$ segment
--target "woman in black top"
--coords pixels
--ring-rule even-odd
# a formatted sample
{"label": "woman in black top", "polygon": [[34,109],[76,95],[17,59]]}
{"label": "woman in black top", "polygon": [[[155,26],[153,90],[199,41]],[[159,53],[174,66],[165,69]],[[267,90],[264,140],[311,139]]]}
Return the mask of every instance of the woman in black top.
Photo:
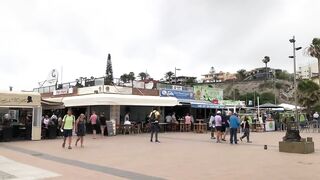
{"label": "woman in black top", "polygon": [[75,131],[78,137],[76,141],[75,146],[77,146],[77,144],[79,141],[80,139],[81,147],[83,147],[83,143],[86,129],[85,131],[85,116],[84,114],[80,114],[80,115],[77,120],[76,123],[75,127]]}
{"label": "woman in black top", "polygon": [[104,115],[104,113],[101,113],[100,117],[99,118],[100,123],[101,135],[104,136],[104,132],[106,125],[106,119]]}

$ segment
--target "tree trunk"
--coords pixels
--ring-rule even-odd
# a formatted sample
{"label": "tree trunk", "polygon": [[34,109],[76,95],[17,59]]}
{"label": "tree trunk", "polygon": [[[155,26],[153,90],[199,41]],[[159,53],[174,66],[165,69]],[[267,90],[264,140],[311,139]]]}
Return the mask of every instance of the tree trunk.
{"label": "tree trunk", "polygon": [[319,82],[318,82],[320,86],[320,57],[318,59],[318,80]]}

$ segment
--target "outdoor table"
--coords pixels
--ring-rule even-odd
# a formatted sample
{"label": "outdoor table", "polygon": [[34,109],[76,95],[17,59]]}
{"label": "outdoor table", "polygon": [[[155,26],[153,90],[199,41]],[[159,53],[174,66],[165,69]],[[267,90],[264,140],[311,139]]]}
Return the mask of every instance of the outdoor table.
{"label": "outdoor table", "polygon": [[194,132],[197,133],[205,133],[207,130],[207,123],[194,123]]}

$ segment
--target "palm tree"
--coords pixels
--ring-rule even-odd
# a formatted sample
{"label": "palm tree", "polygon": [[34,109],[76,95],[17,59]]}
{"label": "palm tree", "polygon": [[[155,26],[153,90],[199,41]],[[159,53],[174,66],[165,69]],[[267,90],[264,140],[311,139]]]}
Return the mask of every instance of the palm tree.
{"label": "palm tree", "polygon": [[127,83],[129,80],[128,74],[124,73],[126,74],[124,74],[120,76],[120,80],[124,83]]}
{"label": "palm tree", "polygon": [[135,76],[134,72],[130,72],[128,75],[129,82],[130,80],[132,84],[132,88],[133,86],[133,81],[135,80]]}
{"label": "palm tree", "polygon": [[269,56],[265,56],[263,60],[262,59],[263,64],[264,62],[266,66],[265,68],[266,78],[266,81],[268,79],[268,75],[269,73],[267,71],[267,65],[270,61],[270,57]]}
{"label": "palm tree", "polygon": [[312,107],[317,103],[320,101],[320,86],[312,81],[310,80],[305,80],[298,83],[298,100],[301,105],[307,108],[307,112],[309,115],[311,111],[311,107]]}
{"label": "palm tree", "polygon": [[175,74],[171,71],[170,71],[166,73],[165,74],[165,79],[170,82],[171,82],[172,78],[172,76]]}
{"label": "palm tree", "polygon": [[312,57],[317,58],[318,62],[318,74],[319,86],[320,84],[320,38],[314,38],[312,42],[309,47],[307,47],[305,51],[307,55],[311,56]]}
{"label": "palm tree", "polygon": [[148,73],[142,72],[140,72],[138,76],[138,78],[139,76],[141,81],[142,79],[142,81],[147,79],[148,75],[149,77]]}

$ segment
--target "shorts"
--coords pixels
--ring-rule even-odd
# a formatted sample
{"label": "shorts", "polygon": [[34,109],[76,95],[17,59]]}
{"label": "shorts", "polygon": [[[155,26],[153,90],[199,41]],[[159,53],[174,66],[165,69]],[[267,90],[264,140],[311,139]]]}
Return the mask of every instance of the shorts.
{"label": "shorts", "polygon": [[72,129],[64,129],[64,132],[63,130],[64,137],[72,137]]}
{"label": "shorts", "polygon": [[94,130],[98,130],[99,128],[100,127],[96,124],[92,124],[92,129]]}
{"label": "shorts", "polygon": [[222,126],[216,126],[215,129],[216,127],[216,131],[222,132]]}
{"label": "shorts", "polygon": [[226,126],[222,126],[221,128],[221,132],[225,132],[226,130]]}

